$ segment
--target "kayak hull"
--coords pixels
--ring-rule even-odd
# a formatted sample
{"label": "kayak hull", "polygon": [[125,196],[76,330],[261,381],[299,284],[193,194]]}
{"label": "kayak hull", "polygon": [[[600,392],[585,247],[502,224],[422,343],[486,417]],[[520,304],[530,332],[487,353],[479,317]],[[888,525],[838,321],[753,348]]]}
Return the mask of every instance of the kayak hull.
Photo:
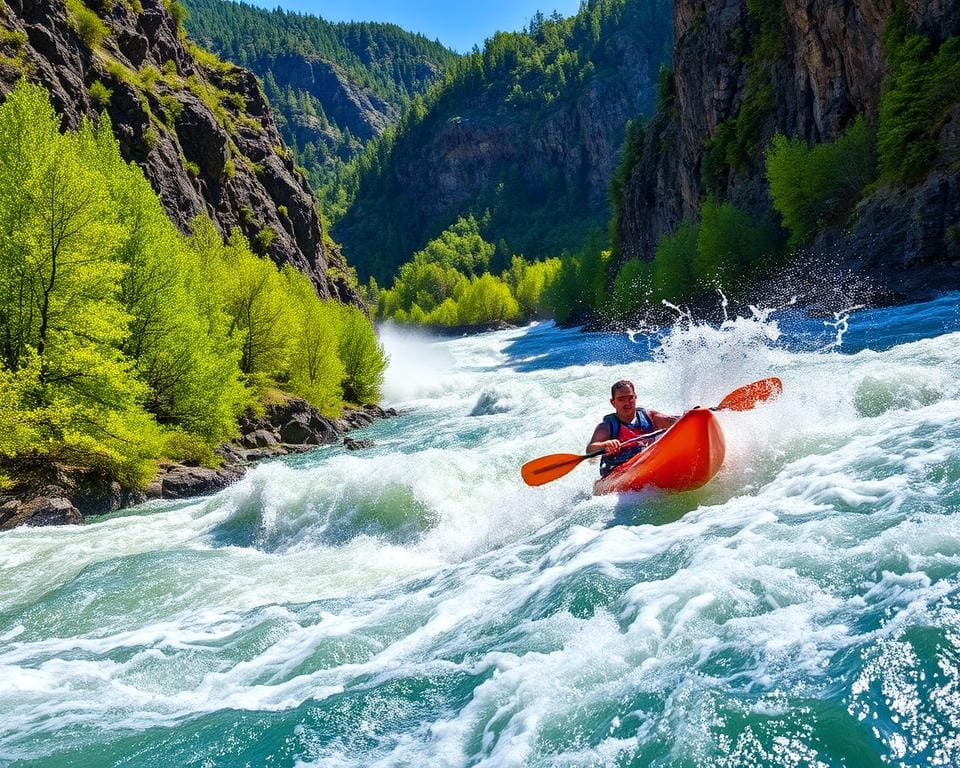
{"label": "kayak hull", "polygon": [[635,491],[650,487],[678,491],[692,490],[700,487],[712,479],[722,465],[725,454],[725,440],[717,419],[709,409],[694,409],[685,414],[653,445],[594,484],[594,495]]}

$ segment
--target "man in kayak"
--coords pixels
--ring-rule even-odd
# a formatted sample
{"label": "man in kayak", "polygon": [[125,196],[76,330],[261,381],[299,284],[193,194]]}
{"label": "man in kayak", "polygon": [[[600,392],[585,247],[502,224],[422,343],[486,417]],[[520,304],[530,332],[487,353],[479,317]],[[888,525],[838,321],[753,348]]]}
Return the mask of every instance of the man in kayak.
{"label": "man in kayak", "polygon": [[612,384],[610,401],[615,409],[615,413],[607,415],[595,429],[590,442],[586,448],[586,453],[605,450],[600,462],[600,476],[605,477],[614,469],[642,451],[655,441],[660,432],[673,424],[679,417],[637,407],[635,389],[632,381],[622,380]]}

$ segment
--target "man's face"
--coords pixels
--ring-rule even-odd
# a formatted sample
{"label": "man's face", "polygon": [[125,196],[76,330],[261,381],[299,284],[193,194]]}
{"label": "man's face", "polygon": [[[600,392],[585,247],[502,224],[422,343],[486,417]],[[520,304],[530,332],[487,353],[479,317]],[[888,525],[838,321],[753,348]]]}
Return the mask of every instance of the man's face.
{"label": "man's face", "polygon": [[621,421],[626,422],[632,421],[636,413],[636,396],[634,390],[624,389],[618,389],[611,401],[616,411],[618,417]]}

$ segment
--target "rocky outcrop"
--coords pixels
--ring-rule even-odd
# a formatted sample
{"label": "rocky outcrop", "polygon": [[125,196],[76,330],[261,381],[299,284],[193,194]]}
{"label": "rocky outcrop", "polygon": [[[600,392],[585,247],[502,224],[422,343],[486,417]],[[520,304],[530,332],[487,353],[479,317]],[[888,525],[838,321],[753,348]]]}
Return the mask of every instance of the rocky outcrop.
{"label": "rocky outcrop", "polygon": [[152,499],[181,499],[214,493],[242,478],[248,467],[261,460],[310,450],[320,445],[341,444],[350,452],[373,447],[373,440],[344,437],[348,432],[397,415],[394,409],[371,405],[345,411],[339,419],[323,417],[315,408],[299,398],[291,398],[283,402],[267,406],[262,417],[246,417],[241,423],[242,435],[236,442],[222,445],[216,450],[223,463],[217,467],[176,464],[163,465],[145,492],[125,490],[117,480],[104,471],[70,466],[62,463],[21,458],[0,468],[15,481],[13,486],[0,492],[0,531],[23,525],[52,525],[81,524],[86,517],[108,513]]}
{"label": "rocky outcrop", "polygon": [[[771,204],[763,170],[762,153],[775,131],[816,143],[836,140],[860,114],[876,119],[883,79],[887,72],[882,37],[895,0],[783,0],[777,35],[781,48],[773,59],[760,62],[745,53],[755,49],[761,33],[758,21],[749,14],[747,0],[677,0],[674,7],[674,98],[647,130],[642,154],[626,187],[616,238],[620,259],[652,259],[661,234],[672,232],[683,218],[695,219],[706,192],[701,166],[706,145],[722,124],[736,118],[745,104],[754,67],[764,66],[763,79],[770,89],[770,107],[751,119],[757,151],[729,173],[712,193],[754,214],[771,214]],[[909,188],[879,188],[861,202],[848,225],[825,231],[802,258],[826,271],[851,272],[873,283],[875,299],[919,298],[941,288],[960,287],[956,239],[960,215],[956,170],[959,117],[956,110],[939,130],[941,161],[925,180]],[[960,12],[954,2],[909,0],[906,4],[914,25],[937,42],[960,33]],[[766,4],[779,12],[780,3]]]}
{"label": "rocky outcrop", "polygon": [[[339,66],[318,57],[289,53],[280,55],[260,57],[251,63],[251,68],[260,75],[270,72],[281,89],[291,88],[297,91],[305,91],[320,101],[329,120],[339,127],[348,129],[354,136],[364,141],[379,135],[398,118],[400,112],[396,106],[352,81]],[[304,142],[316,139],[305,132],[300,141]]]}
{"label": "rocky outcrop", "polygon": [[347,265],[323,231],[310,190],[283,143],[255,75],[192,49],[162,0],[104,3],[94,7],[103,26],[99,34],[89,16],[84,27],[58,0],[11,0],[0,6],[0,26],[5,27],[8,50],[0,70],[0,91],[6,93],[24,75],[46,87],[66,129],[106,111],[125,158],[141,166],[173,221],[186,233],[196,215],[209,215],[224,236],[237,227],[259,251],[279,264],[290,263],[310,277],[320,296],[360,304],[347,278]]}

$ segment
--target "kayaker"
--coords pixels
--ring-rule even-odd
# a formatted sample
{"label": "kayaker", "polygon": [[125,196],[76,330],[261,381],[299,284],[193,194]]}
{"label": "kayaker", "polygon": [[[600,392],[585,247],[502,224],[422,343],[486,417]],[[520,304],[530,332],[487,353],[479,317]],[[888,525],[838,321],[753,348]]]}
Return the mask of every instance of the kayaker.
{"label": "kayaker", "polygon": [[672,425],[680,417],[667,415],[659,412],[638,407],[634,384],[628,380],[619,380],[611,386],[611,401],[616,413],[609,414],[596,426],[590,442],[586,448],[586,453],[605,450],[600,462],[600,474],[603,478],[614,469],[642,451],[656,440],[652,434],[649,439],[641,439],[624,446],[623,443],[634,438],[641,438],[650,433],[658,432]]}

